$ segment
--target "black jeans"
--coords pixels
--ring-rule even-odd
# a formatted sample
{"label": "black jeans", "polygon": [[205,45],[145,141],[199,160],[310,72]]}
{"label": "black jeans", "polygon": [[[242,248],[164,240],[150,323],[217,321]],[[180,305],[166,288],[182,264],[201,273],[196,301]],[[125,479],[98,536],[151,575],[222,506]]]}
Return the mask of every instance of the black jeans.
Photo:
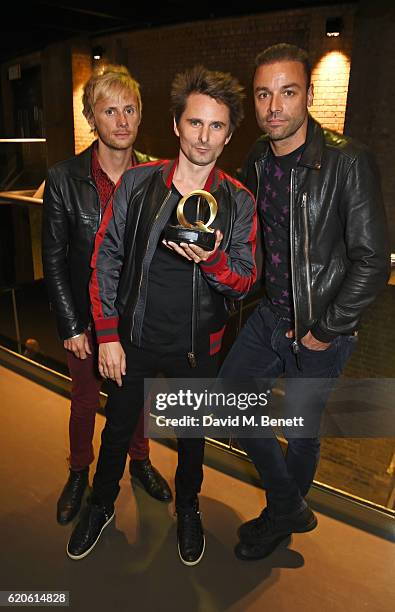
{"label": "black jeans", "polygon": [[[247,381],[250,379],[253,386],[255,378],[263,378],[273,381],[280,375],[286,376],[285,412],[284,416],[301,415],[306,414],[314,423],[313,429],[319,432],[320,419],[335,379],[340,375],[357,342],[355,336],[338,336],[325,351],[313,351],[300,344],[300,369],[291,348],[292,339],[287,338],[285,334],[291,327],[290,320],[273,312],[264,299],[250,317],[235,342],[219,372],[219,378]],[[268,507],[274,514],[283,515],[302,509],[307,505],[304,499],[312,483],[319,460],[320,442],[318,433],[310,437],[294,437],[283,427],[283,433],[288,442],[287,451],[285,457],[276,437],[258,438],[244,438],[239,441],[253,462],[261,477],[266,492]]]}
{"label": "black jeans", "polygon": [[[96,471],[93,482],[92,502],[108,505],[113,504],[120,490],[119,483],[124,471],[130,440],[137,425],[141,411],[144,405],[144,378],[155,378],[159,372],[169,378],[214,378],[217,372],[217,356],[198,355],[197,367],[191,369],[186,354],[178,354],[155,352],[123,344],[126,355],[126,373],[122,380],[122,387],[118,387],[115,383],[111,383],[106,408],[106,422],[102,435],[100,452]],[[204,439],[178,438],[178,464],[175,481],[176,487],[176,508],[178,512],[188,510],[196,504],[203,479]]]}

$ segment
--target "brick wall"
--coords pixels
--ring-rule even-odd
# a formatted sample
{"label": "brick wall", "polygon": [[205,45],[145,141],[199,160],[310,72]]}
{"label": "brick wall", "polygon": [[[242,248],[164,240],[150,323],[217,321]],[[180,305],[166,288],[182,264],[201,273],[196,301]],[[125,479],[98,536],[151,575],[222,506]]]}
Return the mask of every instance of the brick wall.
{"label": "brick wall", "polygon": [[395,131],[393,121],[395,90],[395,57],[394,48],[395,4],[386,0],[377,0],[373,3],[367,0],[360,0],[356,17],[355,40],[353,47],[346,125],[347,132],[369,145],[376,155],[382,175],[383,192],[390,229],[391,249],[395,253],[395,187],[394,154]]}
{"label": "brick wall", "polygon": [[[394,471],[389,468],[395,451],[395,439],[355,439],[337,439],[331,438],[322,440],[321,460],[317,476],[317,480],[382,505],[393,507],[393,492],[395,485]],[[344,372],[345,376],[355,378],[393,378],[395,374],[395,328],[393,323],[395,310],[395,285],[388,285],[364,314],[359,332],[358,344]]]}
{"label": "brick wall", "polygon": [[314,103],[310,110],[311,114],[322,124],[328,128],[342,133],[344,127],[346,103],[350,68],[350,60],[348,56],[338,51],[331,51],[326,55],[317,63],[312,72],[312,81],[314,85]]}
{"label": "brick wall", "polygon": [[89,146],[95,138],[89,125],[82,113],[83,106],[82,101],[83,87],[92,74],[91,53],[90,47],[82,41],[77,41],[72,46],[72,70],[73,92],[74,139],[75,141],[75,153],[77,154]]}
{"label": "brick wall", "polygon": [[[250,86],[253,72],[253,64],[255,56],[263,47],[284,40],[305,47],[308,41],[307,35],[309,20],[307,14],[291,11],[272,15],[233,19],[227,19],[183,25],[137,33],[125,41],[129,56],[129,65],[143,85],[143,97],[144,105],[142,135],[143,144],[161,155],[174,156],[178,148],[178,140],[172,135],[171,118],[168,111],[170,86],[175,73],[199,63],[209,68],[232,72],[246,88],[247,98],[245,105],[246,117],[240,129],[234,135],[221,157],[221,166],[231,172],[242,163],[246,153],[259,133],[255,120]],[[152,79],[152,67],[157,62],[158,50],[160,48],[161,68],[155,72],[156,78]]]}
{"label": "brick wall", "polygon": [[351,494],[378,504],[395,509],[393,493],[395,485],[394,473],[390,466],[394,456],[395,446],[393,439],[362,439],[350,438],[346,439],[328,438],[321,441],[321,459],[316,476],[316,480]]}
{"label": "brick wall", "polygon": [[[326,127],[342,133],[344,126],[350,69],[350,62],[352,47],[354,15],[355,8],[345,5],[338,7],[314,9],[311,13],[309,48],[308,49],[312,64],[312,81],[314,85],[314,103],[311,109],[311,114]],[[340,37],[328,38],[325,33],[326,19],[333,17],[342,15],[343,27]]]}
{"label": "brick wall", "polygon": [[[147,152],[164,157],[176,155],[178,144],[177,140],[172,134],[172,121],[168,110],[170,86],[175,73],[201,62],[209,68],[232,72],[246,88],[247,98],[245,105],[246,117],[241,127],[235,134],[221,157],[221,165],[225,170],[232,171],[242,163],[251,144],[259,134],[254,115],[251,87],[255,55],[269,45],[281,42],[294,43],[308,50],[312,58],[317,78],[317,96],[313,114],[326,125],[341,130],[344,120],[348,74],[347,60],[335,74],[316,62],[328,51],[341,51],[348,59],[351,51],[354,7],[346,4],[333,8],[294,10],[260,14],[251,16],[198,22],[97,38],[94,44],[100,44],[108,51],[110,61],[126,61],[128,68],[141,84],[143,100],[143,120],[136,145]],[[342,38],[329,40],[325,35],[325,24],[327,17],[343,15],[345,26]]]}
{"label": "brick wall", "polygon": [[[394,131],[391,121],[395,91],[395,81],[392,76],[395,70],[395,56],[393,52],[393,34],[395,22],[395,6],[386,0],[377,0],[373,3],[366,0],[360,0],[354,22],[355,33],[353,46],[345,131],[370,146],[376,155],[383,178],[383,191],[391,235],[391,248],[395,252],[395,174],[393,170],[394,140]],[[390,507],[394,508],[394,470],[389,467],[395,451],[394,439],[366,439],[334,440],[324,440],[318,479],[348,491]],[[389,285],[364,315],[357,348],[344,373],[352,377],[384,377],[393,378],[395,373],[395,333],[394,329],[395,297],[395,286]]]}
{"label": "brick wall", "polygon": [[395,302],[395,285],[388,285],[363,315],[357,348],[349,362],[344,375],[355,378],[395,378],[395,328],[394,324]]}

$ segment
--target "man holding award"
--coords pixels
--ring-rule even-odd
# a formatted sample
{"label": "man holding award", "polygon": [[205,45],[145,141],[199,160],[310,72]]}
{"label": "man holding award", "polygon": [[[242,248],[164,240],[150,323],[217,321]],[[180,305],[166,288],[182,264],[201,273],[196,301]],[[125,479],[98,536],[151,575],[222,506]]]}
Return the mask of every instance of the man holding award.
{"label": "man holding award", "polygon": [[[171,98],[175,133],[181,142],[178,159],[151,162],[126,172],[97,234],[95,252],[92,262],[91,298],[99,348],[99,368],[101,375],[113,381],[106,409],[107,418],[90,502],[68,542],[67,554],[73,559],[83,558],[93,549],[102,531],[114,517],[114,504],[125,465],[129,441],[138,421],[144,402],[144,378],[153,378],[160,372],[170,378],[208,378],[216,376],[218,355],[227,317],[226,299],[242,299],[256,279],[255,252],[256,214],[254,198],[241,184],[215,167],[216,161],[242,119],[242,86],[229,74],[209,71],[200,66],[177,75],[172,85]],[[182,438],[178,440],[178,465],[175,479],[178,547],[181,562],[194,566],[203,557],[205,542],[199,511],[198,498],[203,478],[204,439]]]}

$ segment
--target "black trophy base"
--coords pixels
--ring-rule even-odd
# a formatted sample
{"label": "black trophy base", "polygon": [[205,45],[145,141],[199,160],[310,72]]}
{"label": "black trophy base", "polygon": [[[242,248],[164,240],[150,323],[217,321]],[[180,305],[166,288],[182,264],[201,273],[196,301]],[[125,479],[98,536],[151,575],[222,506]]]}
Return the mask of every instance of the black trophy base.
{"label": "black trophy base", "polygon": [[193,244],[207,251],[212,251],[214,248],[216,240],[216,233],[206,232],[196,229],[186,228],[182,226],[176,226],[168,225],[165,230],[164,237],[166,241],[174,242],[178,244],[183,243]]}

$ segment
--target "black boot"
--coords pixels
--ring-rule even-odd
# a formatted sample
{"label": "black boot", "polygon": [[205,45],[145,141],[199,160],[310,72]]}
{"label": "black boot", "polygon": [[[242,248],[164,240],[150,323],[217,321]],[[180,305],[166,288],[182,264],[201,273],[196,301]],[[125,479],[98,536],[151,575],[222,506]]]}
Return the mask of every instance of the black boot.
{"label": "black boot", "polygon": [[244,523],[238,528],[238,535],[241,541],[250,544],[255,544],[258,542],[266,543],[269,539],[275,541],[281,536],[288,535],[292,533],[301,533],[313,530],[317,525],[317,518],[309,507],[307,506],[303,509],[287,515],[279,516],[272,515],[266,507],[258,517]]}
{"label": "black boot", "polygon": [[261,543],[249,544],[241,541],[235,546],[234,551],[237,558],[241,560],[248,561],[260,560],[270,555],[282,542],[286,542],[287,546],[291,540],[291,534],[288,534],[269,541],[265,543]]}
{"label": "black boot", "polygon": [[265,558],[273,552],[281,542],[289,539],[292,533],[303,533],[313,530],[317,525],[317,518],[308,506],[303,509],[287,515],[278,516],[271,514],[268,508],[264,509],[260,516],[245,523],[240,526],[238,531],[240,542],[236,546],[234,551],[237,557],[242,560],[256,560]]}
{"label": "black boot", "polygon": [[130,460],[129,466],[129,470],[133,480],[138,480],[139,482],[150,496],[160,501],[169,502],[172,498],[172,494],[168,484],[166,481],[156,468],[152,466],[150,459],[147,458],[142,460]]}
{"label": "black boot", "polygon": [[83,495],[88,485],[89,467],[85,468],[85,469],[77,471],[70,469],[70,474],[67,482],[62,492],[57,504],[57,520],[59,524],[64,525],[68,524],[77,514],[79,512]]}

